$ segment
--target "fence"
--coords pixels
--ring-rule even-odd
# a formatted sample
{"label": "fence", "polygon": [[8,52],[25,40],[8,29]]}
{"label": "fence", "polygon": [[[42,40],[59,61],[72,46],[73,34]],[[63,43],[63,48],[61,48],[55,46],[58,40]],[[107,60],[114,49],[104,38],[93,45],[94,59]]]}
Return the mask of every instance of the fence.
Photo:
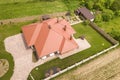
{"label": "fence", "polygon": [[118,43],[118,41],[117,41],[110,36],[98,27],[95,23],[91,22],[90,21],[90,26],[102,35],[103,37],[109,41],[114,45]]}
{"label": "fence", "polygon": [[[4,20],[0,20],[0,25],[8,24],[22,22],[36,20],[40,20],[43,15],[38,15],[36,16],[30,16],[22,18],[8,19]],[[58,12],[60,13],[47,14],[44,15],[49,15],[51,17],[56,17],[63,16],[68,12]]]}
{"label": "fence", "polygon": [[113,46],[102,51],[92,56],[90,56],[90,57],[83,60],[79,62],[74,64],[74,65],[71,66],[66,68],[67,69],[64,69],[61,71],[55,74],[51,75],[51,76],[44,79],[42,80],[48,80],[57,76],[75,67],[77,67],[77,66],[82,64],[100,55],[112,49],[117,47],[119,44],[118,42],[117,44],[116,44]]}

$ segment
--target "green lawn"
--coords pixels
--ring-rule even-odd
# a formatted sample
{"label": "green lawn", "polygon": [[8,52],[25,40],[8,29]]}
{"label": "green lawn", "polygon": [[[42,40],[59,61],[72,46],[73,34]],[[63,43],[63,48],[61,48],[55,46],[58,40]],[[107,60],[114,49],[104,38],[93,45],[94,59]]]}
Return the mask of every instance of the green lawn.
{"label": "green lawn", "polygon": [[13,73],[14,63],[13,58],[11,54],[5,51],[4,43],[4,39],[10,36],[14,35],[18,33],[20,33],[21,29],[21,25],[22,26],[26,24],[31,23],[29,22],[25,22],[27,23],[22,23],[10,25],[11,24],[0,26],[0,59],[7,59],[9,62],[9,70],[8,71],[4,76],[0,78],[0,80],[10,80],[11,77]]}
{"label": "green lawn", "polygon": [[[26,1],[22,0],[16,0],[18,1],[10,0],[11,1],[7,0],[4,0],[0,1],[0,20],[5,19],[15,18],[28,16],[37,15],[46,14],[58,12],[61,12],[69,10],[73,10],[77,8],[79,3],[79,0],[75,0],[74,2],[74,0],[69,3],[66,3],[66,1],[62,0],[44,1],[45,0],[31,2],[30,0],[24,0]],[[16,1],[18,3],[13,3]]]}
{"label": "green lawn", "polygon": [[[86,38],[91,45],[92,47],[88,49],[83,51],[71,56],[61,60],[61,59],[58,58],[48,62],[42,65],[38,66],[39,69],[37,70],[35,70],[35,67],[31,72],[32,76],[36,79],[34,80],[40,80],[44,78],[45,77],[44,75],[45,71],[51,68],[56,66],[57,67],[61,67],[59,68],[63,69],[71,65],[84,59],[92,55],[96,54],[96,53],[101,51],[102,50],[107,48],[111,46],[112,45],[99,34],[95,31],[89,26],[86,26],[82,24],[76,24],[78,25],[74,25],[73,28],[78,32],[74,35],[76,38],[79,37],[81,35],[85,35]],[[29,75],[28,80],[32,80]],[[104,44],[106,45],[102,46],[103,42]]]}

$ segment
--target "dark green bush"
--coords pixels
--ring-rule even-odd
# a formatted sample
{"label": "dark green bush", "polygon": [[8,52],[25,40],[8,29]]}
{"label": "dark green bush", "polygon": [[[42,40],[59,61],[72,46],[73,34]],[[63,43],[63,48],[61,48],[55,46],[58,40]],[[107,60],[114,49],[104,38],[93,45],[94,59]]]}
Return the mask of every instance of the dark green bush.
{"label": "dark green bush", "polygon": [[114,16],[114,14],[112,10],[107,9],[105,10],[104,10],[102,15],[103,21],[110,21]]}
{"label": "dark green bush", "polygon": [[120,0],[115,0],[111,6],[110,9],[112,9],[114,11],[119,11],[120,9]]}
{"label": "dark green bush", "polygon": [[108,33],[112,36],[112,37],[120,42],[120,31],[114,29],[113,28],[111,32]]}

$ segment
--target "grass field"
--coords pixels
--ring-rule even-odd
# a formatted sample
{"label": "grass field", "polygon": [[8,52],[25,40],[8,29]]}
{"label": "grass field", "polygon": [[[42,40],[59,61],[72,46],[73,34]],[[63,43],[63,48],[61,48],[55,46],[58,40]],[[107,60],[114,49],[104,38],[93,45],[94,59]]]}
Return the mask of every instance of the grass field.
{"label": "grass field", "polygon": [[40,1],[36,1],[32,2],[34,1],[31,2],[30,0],[24,0],[26,1],[22,0],[16,0],[18,1],[14,0],[16,1],[12,0],[4,0],[0,1],[0,20],[5,19],[15,18],[29,16],[35,15],[48,14],[50,13],[61,12],[69,10],[73,10],[77,8],[79,6],[76,4],[79,4],[79,1],[77,0],[74,1],[74,0],[69,3],[65,2],[67,1],[62,0],[46,1],[42,0]]}
{"label": "grass field", "polygon": [[0,59],[7,59],[8,60],[10,67],[9,65],[9,70],[8,71],[4,76],[0,78],[0,80],[10,80],[10,76],[11,77],[13,72],[14,64],[13,58],[11,54],[5,51],[4,43],[4,39],[9,36],[16,35],[14,34],[20,33],[21,29],[21,26],[30,23],[29,22],[23,23],[22,23],[10,25],[11,24],[0,26]]}
{"label": "grass field", "polygon": [[[61,60],[61,59],[58,58],[48,62],[42,65],[38,66],[39,69],[37,70],[35,70],[35,67],[31,72],[32,76],[36,79],[34,80],[40,80],[44,78],[45,77],[44,75],[45,71],[51,68],[56,66],[57,67],[61,67],[59,68],[63,69],[71,65],[84,59],[92,55],[96,54],[96,53],[101,51],[102,50],[111,46],[111,44],[107,41],[99,34],[95,31],[89,26],[86,26],[82,24],[76,24],[78,25],[74,25],[73,28],[77,31],[77,35],[76,33],[75,36],[76,38],[80,36],[81,35],[85,35],[86,37],[86,38],[91,45],[92,47],[88,49],[83,51],[71,56]],[[28,80],[32,80],[29,75]],[[102,46],[103,42],[104,44],[106,45]]]}

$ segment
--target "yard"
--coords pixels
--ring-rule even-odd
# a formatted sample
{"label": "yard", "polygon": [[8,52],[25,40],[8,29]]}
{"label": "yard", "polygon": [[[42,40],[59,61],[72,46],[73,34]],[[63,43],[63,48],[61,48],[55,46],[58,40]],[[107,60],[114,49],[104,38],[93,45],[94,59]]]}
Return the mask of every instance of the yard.
{"label": "yard", "polygon": [[[34,0],[1,0],[0,3],[0,20],[5,19],[22,17],[36,15],[52,13],[65,11],[70,9],[73,10],[77,8],[79,4],[79,0],[74,0],[67,4],[64,1],[64,0],[47,1],[47,2],[43,0],[30,2]],[[76,62],[80,61],[102,50],[111,46],[111,44],[107,41],[95,31],[91,28],[82,24],[78,24],[74,26],[74,28],[77,32],[77,34],[75,34],[76,39],[77,38],[81,35],[84,35],[89,42],[92,46],[92,47],[86,50],[69,57],[62,60],[61,60],[58,58],[48,62],[40,66],[38,66],[39,68],[37,72],[34,68],[31,73],[32,73],[33,77],[37,80],[44,78],[44,75],[45,71],[55,66],[59,67],[63,69],[75,63]],[[18,33],[20,33],[21,29],[21,25],[22,26],[26,24],[30,24],[32,22],[23,22],[25,23],[9,24],[0,26],[0,59],[6,59],[8,60],[10,64],[9,63],[9,68],[8,72],[4,76],[0,78],[0,80],[9,80],[11,77],[13,72],[14,66],[14,61],[12,57],[9,53],[5,51],[4,44],[4,39],[7,37],[14,35]],[[111,32],[112,30],[113,29],[117,31],[120,31],[120,17],[114,19],[109,22],[105,22],[97,23],[101,28],[107,32]],[[31,80],[30,76],[29,75],[28,80]],[[104,47],[103,45],[104,43]]]}
{"label": "yard", "polygon": [[[90,27],[88,26],[86,26],[82,24],[78,24],[74,26],[74,28],[77,32],[77,34],[75,34],[75,36],[76,38],[80,36],[81,35],[85,35],[86,38],[92,46],[92,47],[87,50],[86,50],[74,55],[75,56],[71,56],[62,60],[58,59],[58,58],[53,61],[50,61],[46,63],[43,65],[39,66],[39,70],[37,71],[34,69],[32,72],[33,77],[36,77],[36,79],[39,79],[44,77],[44,72],[48,69],[52,68],[53,66],[57,66],[63,69],[64,68],[69,65],[74,64],[76,62],[80,61],[85,58],[89,57],[89,56],[94,54],[104,49],[109,47],[110,46],[112,45],[107,41],[95,31]],[[12,75],[13,71],[14,65],[13,59],[11,55],[5,51],[4,44],[3,42],[5,38],[16,34],[21,32],[21,26],[32,23],[30,22],[25,22],[23,23],[13,24],[9,24],[0,26],[0,46],[1,44],[0,49],[0,59],[7,59],[9,61],[10,65],[9,71],[1,78],[0,79],[3,80],[9,80]],[[119,20],[120,18],[117,18],[113,21]],[[108,25],[108,24],[112,24],[108,22],[109,23],[102,23]],[[102,28],[106,30],[108,28],[104,28],[104,25]],[[102,43],[104,43],[104,46],[102,46]],[[117,23],[119,26],[119,21]],[[28,78],[28,79],[32,80],[29,78]]]}
{"label": "yard", "polygon": [[[111,46],[112,45],[99,34],[89,26],[88,25],[80,24],[76,24],[78,25],[74,25],[73,28],[78,32],[74,35],[77,39],[80,35],[84,35],[85,37],[91,45],[91,48],[88,49],[78,53],[66,58],[61,60],[61,59],[58,58],[48,62],[44,64],[37,67],[38,69],[37,71],[35,68],[31,71],[31,75],[36,79],[34,80],[39,80],[45,78],[45,72],[49,69],[54,67],[58,67],[62,69],[63,69],[71,65],[84,59],[92,55],[96,54],[96,53],[101,51],[102,50],[107,48]],[[28,80],[32,80],[30,76],[29,75]]]}

